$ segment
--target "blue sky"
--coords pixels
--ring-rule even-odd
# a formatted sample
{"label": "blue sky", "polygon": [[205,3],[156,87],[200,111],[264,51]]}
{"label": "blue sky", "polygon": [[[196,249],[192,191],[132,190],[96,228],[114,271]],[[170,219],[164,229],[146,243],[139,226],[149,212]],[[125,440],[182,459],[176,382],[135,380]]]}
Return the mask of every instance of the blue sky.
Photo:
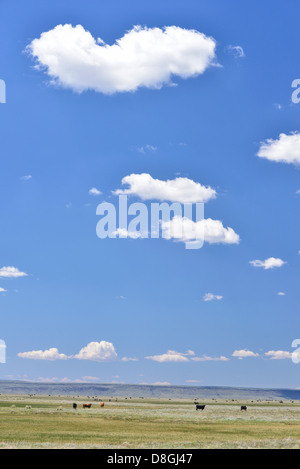
{"label": "blue sky", "polygon": [[[11,2],[2,0],[0,7],[0,78],[6,82],[7,102],[0,105],[1,170],[0,175],[1,199],[0,289],[1,337],[7,344],[7,363],[0,365],[0,378],[87,380],[91,377],[103,382],[154,383],[273,387],[300,387],[299,368],[290,358],[292,341],[300,336],[299,321],[299,177],[300,147],[296,132],[300,131],[300,104],[291,103],[292,81],[300,77],[298,54],[300,5],[297,1],[247,2],[215,0],[205,1],[95,1]],[[109,92],[92,89],[78,93],[74,86],[62,86],[63,75],[55,76],[56,84],[51,83],[47,70],[36,70],[38,59],[24,49],[44,33],[65,24],[78,25],[111,46],[136,25],[162,29],[168,26],[197,31],[215,39],[215,66],[207,66],[204,71],[184,79],[177,75],[172,76],[173,87],[165,83],[154,89],[143,84],[133,91]],[[205,204],[205,217],[222,221],[224,227],[231,227],[240,237],[239,244],[205,243],[201,250],[187,251],[183,243],[158,239],[99,239],[96,235],[96,206],[103,201],[118,203],[112,191],[122,188],[121,179],[131,174],[147,174],[159,181],[186,178],[216,191],[217,197]],[[108,360],[74,358],[90,343],[107,341]],[[23,358],[17,354],[53,349],[70,358],[52,360]],[[251,261],[273,259],[284,260],[283,266],[267,269],[250,265]],[[71,61],[61,65],[64,70],[73,64],[72,81],[86,73],[88,82],[94,75]],[[117,84],[124,85],[128,73],[115,60]],[[149,62],[150,44],[145,55],[145,67],[151,78],[158,73]],[[260,158],[256,155],[267,139],[268,155]],[[21,277],[6,272],[9,266],[27,274]],[[203,301],[208,292],[223,298]],[[99,69],[99,77],[111,70],[103,64]],[[102,194],[95,196],[89,194],[90,188],[97,188]],[[57,43],[53,51],[59,55],[61,43]],[[129,201],[141,201],[136,194]],[[126,356],[135,361],[121,361]],[[166,66],[163,59],[158,68]]]}

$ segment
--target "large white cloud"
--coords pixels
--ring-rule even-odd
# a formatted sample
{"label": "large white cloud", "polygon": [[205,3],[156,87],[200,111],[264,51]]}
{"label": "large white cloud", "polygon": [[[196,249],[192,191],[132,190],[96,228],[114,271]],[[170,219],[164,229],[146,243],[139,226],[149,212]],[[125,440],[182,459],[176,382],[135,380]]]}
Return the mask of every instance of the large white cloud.
{"label": "large white cloud", "polygon": [[57,348],[51,348],[48,350],[43,351],[41,350],[18,353],[18,357],[27,359],[40,360],[47,360],[51,361],[60,360],[65,360],[69,358],[68,356],[64,354],[59,352]]}
{"label": "large white cloud", "polygon": [[0,277],[7,278],[15,278],[27,276],[27,274],[23,272],[22,272],[17,268],[9,266],[7,267],[2,267],[0,270]]}
{"label": "large white cloud", "polygon": [[164,237],[167,239],[173,239],[178,241],[187,242],[197,239],[202,240],[210,244],[238,244],[240,240],[239,236],[231,227],[225,228],[220,220],[204,219],[197,222],[185,217],[175,216],[171,221],[162,222],[162,228],[164,231]]}
{"label": "large white cloud", "polygon": [[100,362],[105,361],[109,361],[113,360],[117,358],[117,354],[114,347],[112,343],[104,341],[98,342],[90,342],[87,346],[82,348],[78,354],[73,357],[80,360],[85,360],[98,361]]}
{"label": "large white cloud", "polygon": [[275,268],[279,268],[283,266],[286,262],[279,258],[276,258],[272,257],[263,261],[261,260],[256,260],[250,261],[250,263],[253,267],[260,268],[267,270]]}
{"label": "large white cloud", "polygon": [[152,178],[151,174],[144,173],[142,174],[132,174],[127,176],[122,179],[122,185],[129,184],[129,189],[120,189],[114,192],[117,195],[134,195],[144,200],[154,200],[174,202],[185,203],[190,203],[205,202],[216,197],[216,191],[210,187],[203,186],[199,183],[187,178],[183,178],[179,177],[175,179],[166,181]]}
{"label": "large white cloud", "polygon": [[288,135],[283,133],[281,133],[278,140],[268,139],[262,143],[260,147],[259,151],[257,155],[262,158],[277,162],[280,162],[298,165],[300,164],[300,133],[292,133]]}
{"label": "large white cloud", "polygon": [[70,24],[58,25],[53,29],[42,33],[39,39],[34,39],[28,47],[29,52],[38,61],[38,66],[44,68],[55,84],[81,92],[89,89],[108,94],[127,91],[133,91],[140,87],[155,88],[160,88],[165,84],[170,84],[172,76],[176,75],[182,78],[186,78],[200,75],[209,67],[215,64],[215,53],[216,43],[214,39],[194,30],[189,30],[174,26],[166,27],[162,29],[136,26],[112,45],[105,44],[101,38],[96,39],[80,25],[74,27]]}
{"label": "large white cloud", "polygon": [[42,350],[26,352],[18,353],[18,357],[23,358],[38,360],[63,360],[72,359],[87,360],[96,361],[100,362],[113,360],[117,358],[117,354],[114,347],[112,343],[104,341],[98,342],[91,342],[81,349],[78,354],[68,356],[64,354],[59,352],[57,348],[51,348],[48,350],[42,351]]}

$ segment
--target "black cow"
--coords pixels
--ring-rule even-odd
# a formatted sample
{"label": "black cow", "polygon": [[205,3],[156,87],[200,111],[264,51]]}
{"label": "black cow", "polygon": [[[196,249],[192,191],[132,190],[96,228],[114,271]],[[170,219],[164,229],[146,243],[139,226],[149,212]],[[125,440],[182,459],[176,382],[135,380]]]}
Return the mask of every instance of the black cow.
{"label": "black cow", "polygon": [[73,403],[73,409],[76,410],[77,408],[77,404],[75,403]]}
{"label": "black cow", "polygon": [[206,406],[204,405],[196,405],[196,411],[200,410],[203,411],[204,410]]}
{"label": "black cow", "polygon": [[241,411],[247,411],[247,406],[241,406]]}

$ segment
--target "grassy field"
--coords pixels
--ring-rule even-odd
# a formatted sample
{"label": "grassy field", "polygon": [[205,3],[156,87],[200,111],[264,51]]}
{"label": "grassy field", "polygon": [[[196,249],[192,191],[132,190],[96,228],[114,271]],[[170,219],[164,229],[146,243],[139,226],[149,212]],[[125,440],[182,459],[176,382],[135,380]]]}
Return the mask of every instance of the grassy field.
{"label": "grassy field", "polygon": [[[105,405],[102,409],[99,402],[82,398],[50,396],[0,395],[0,448],[157,448],[300,448],[300,403],[287,401],[282,404],[276,402],[218,401],[214,400],[203,402],[207,406],[203,412],[196,412],[193,400],[135,399],[116,398],[104,399]],[[84,402],[91,402],[93,406],[89,410],[81,408]],[[243,403],[248,406],[247,412],[241,412],[240,407]],[[73,401],[78,403],[78,408],[75,412],[72,408]]]}

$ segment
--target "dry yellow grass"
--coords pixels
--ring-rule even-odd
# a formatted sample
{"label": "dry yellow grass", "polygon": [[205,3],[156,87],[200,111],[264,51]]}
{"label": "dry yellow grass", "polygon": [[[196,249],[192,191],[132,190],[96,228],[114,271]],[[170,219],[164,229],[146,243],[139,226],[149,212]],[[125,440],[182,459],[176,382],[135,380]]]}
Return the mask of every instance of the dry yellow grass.
{"label": "dry yellow grass", "polygon": [[77,412],[72,409],[73,398],[13,396],[1,396],[0,405],[0,448],[78,448],[82,447],[121,448],[300,448],[300,406],[296,403],[248,403],[248,412],[240,412],[240,403],[208,402],[204,412],[196,412],[192,401],[135,400],[128,401],[123,399],[111,402],[105,401],[105,406],[102,410],[99,403],[92,403],[91,410],[82,410],[83,399],[79,399]]}

